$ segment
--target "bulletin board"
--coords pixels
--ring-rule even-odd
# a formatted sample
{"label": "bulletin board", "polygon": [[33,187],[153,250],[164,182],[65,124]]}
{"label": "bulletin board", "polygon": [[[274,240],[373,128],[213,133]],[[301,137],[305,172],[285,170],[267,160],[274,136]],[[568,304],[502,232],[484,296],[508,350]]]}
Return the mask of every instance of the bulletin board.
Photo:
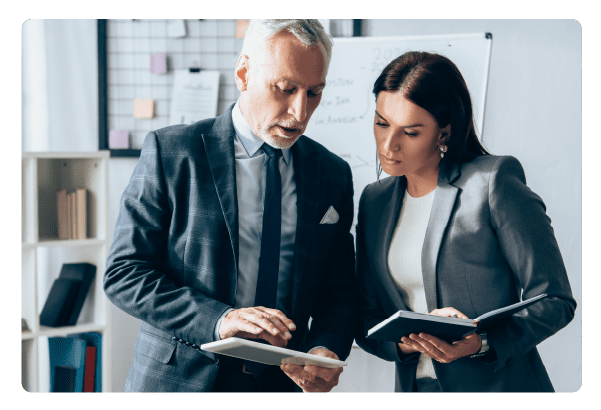
{"label": "bulletin board", "polygon": [[[242,47],[243,39],[237,37],[238,21],[233,19],[175,20],[148,20],[98,20],[99,116],[99,150],[110,150],[112,157],[138,157],[144,140],[148,132],[170,125],[169,116],[175,70],[207,70],[220,72],[217,116],[238,100],[239,95],[234,78],[234,70]],[[360,36],[361,20],[331,20],[330,28],[332,36]],[[135,99],[151,99],[154,104],[153,118],[134,118],[134,103]],[[109,134],[111,130],[127,130],[128,149],[109,149]],[[153,73],[151,57],[163,53],[166,57],[166,69],[164,73]],[[174,22],[184,25],[185,34],[174,36],[173,27]]]}

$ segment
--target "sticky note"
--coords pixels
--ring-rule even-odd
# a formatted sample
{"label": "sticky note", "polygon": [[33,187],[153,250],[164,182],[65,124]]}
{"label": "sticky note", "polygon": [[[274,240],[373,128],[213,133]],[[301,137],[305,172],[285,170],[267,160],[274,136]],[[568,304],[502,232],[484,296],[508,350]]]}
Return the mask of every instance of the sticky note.
{"label": "sticky note", "polygon": [[109,137],[109,148],[111,149],[124,148],[128,148],[128,130],[110,130]]}
{"label": "sticky note", "polygon": [[159,54],[152,54],[151,57],[151,73],[158,74],[162,74],[166,72],[166,55],[165,53],[161,53]]}
{"label": "sticky note", "polygon": [[154,114],[154,102],[150,99],[134,99],[134,118],[153,118]]}
{"label": "sticky note", "polygon": [[237,25],[236,38],[238,38],[242,39],[245,37],[245,33],[249,25],[249,20],[237,20]]}
{"label": "sticky note", "polygon": [[186,30],[185,23],[183,19],[178,19],[180,20],[170,20],[167,26],[167,34],[168,36],[173,38],[184,37],[186,36]]}

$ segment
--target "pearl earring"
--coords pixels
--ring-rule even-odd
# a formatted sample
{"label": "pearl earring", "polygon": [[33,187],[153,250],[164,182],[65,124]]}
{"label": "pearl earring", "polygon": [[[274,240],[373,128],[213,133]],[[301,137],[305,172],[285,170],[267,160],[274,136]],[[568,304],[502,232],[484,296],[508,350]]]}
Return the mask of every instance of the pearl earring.
{"label": "pearl earring", "polygon": [[442,152],[440,154],[441,158],[444,158],[444,154],[447,150],[447,146],[446,145],[442,145],[438,147],[440,148],[438,149]]}

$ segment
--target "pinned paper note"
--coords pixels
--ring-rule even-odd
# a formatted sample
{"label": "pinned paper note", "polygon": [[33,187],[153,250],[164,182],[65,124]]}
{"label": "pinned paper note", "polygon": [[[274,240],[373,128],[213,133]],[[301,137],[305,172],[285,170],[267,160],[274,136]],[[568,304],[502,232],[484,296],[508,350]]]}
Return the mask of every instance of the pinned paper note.
{"label": "pinned paper note", "polygon": [[153,118],[154,114],[154,102],[150,99],[134,99],[134,118]]}
{"label": "pinned paper note", "polygon": [[209,71],[191,72],[191,70],[176,70],[174,73],[173,93],[170,108],[170,125],[181,124],[189,124],[203,119],[215,117],[217,115],[217,111],[220,71]]}
{"label": "pinned paper note", "polygon": [[185,37],[186,35],[186,28],[184,20],[180,19],[178,20],[169,20],[169,22],[167,26],[167,36],[170,37],[174,38]]}
{"label": "pinned paper note", "polygon": [[246,31],[249,25],[249,20],[237,20],[237,25],[236,38],[244,39]]}
{"label": "pinned paper note", "polygon": [[160,53],[158,54],[152,54],[151,57],[151,73],[157,74],[161,74],[166,73],[166,54],[164,53]]}
{"label": "pinned paper note", "polygon": [[109,137],[109,148],[111,149],[128,148],[128,130],[110,130]]}

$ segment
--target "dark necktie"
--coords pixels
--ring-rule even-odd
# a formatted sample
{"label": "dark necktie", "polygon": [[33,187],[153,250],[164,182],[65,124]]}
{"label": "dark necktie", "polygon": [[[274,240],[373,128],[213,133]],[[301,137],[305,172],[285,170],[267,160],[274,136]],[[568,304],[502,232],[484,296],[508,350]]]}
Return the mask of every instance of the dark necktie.
{"label": "dark necktie", "polygon": [[[279,268],[281,228],[281,178],[279,170],[279,158],[282,154],[281,149],[275,149],[263,143],[262,149],[268,157],[266,171],[266,180],[260,256],[256,288],[255,302],[254,306],[261,306],[269,308],[276,308],[276,299]],[[255,362],[245,361],[246,368],[256,377],[268,366]]]}
{"label": "dark necktie", "polygon": [[274,149],[264,143],[262,148],[268,157],[266,171],[266,178],[264,206],[260,255],[255,298],[255,306],[263,306],[269,308],[275,308],[279,267],[280,251],[281,225],[281,180],[278,163],[282,153],[280,149]]}

